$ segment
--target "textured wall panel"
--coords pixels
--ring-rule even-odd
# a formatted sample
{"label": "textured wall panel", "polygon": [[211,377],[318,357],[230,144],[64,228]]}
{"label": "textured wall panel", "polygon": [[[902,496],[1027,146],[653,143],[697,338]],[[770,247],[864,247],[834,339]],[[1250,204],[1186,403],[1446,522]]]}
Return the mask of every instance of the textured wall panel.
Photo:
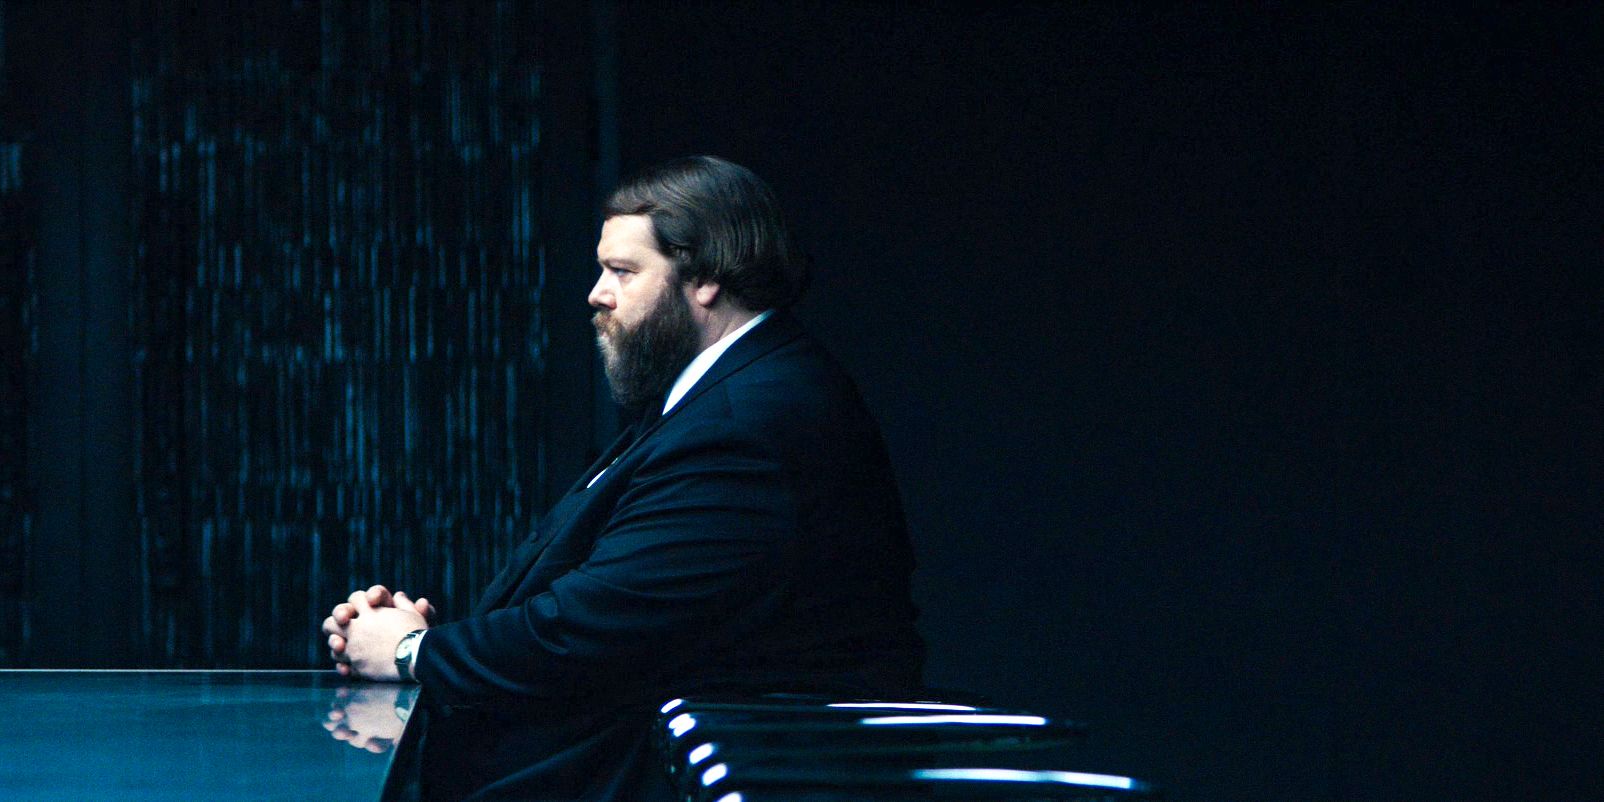
{"label": "textured wall panel", "polygon": [[30,278],[35,257],[32,211],[24,184],[25,139],[32,122],[23,118],[15,71],[8,68],[9,34],[6,2],[0,0],[0,666],[13,665],[27,631],[29,611],[25,602],[25,558],[31,520],[31,496],[27,468],[27,369],[32,350],[32,317],[35,307]]}
{"label": "textured wall panel", "polygon": [[537,413],[544,369],[543,276],[538,216],[540,71],[528,4],[240,3],[202,6],[159,2],[138,5],[133,57],[134,236],[137,492],[145,640],[153,663],[194,666],[323,664],[325,647],[313,631],[330,606],[354,588],[383,580],[438,600],[458,614],[532,524],[542,462]]}
{"label": "textured wall panel", "polygon": [[[28,474],[27,381],[34,344],[32,319],[36,307],[31,278],[35,257],[31,222],[33,217],[21,179],[25,149],[20,141],[10,141],[11,130],[0,129],[0,666],[13,664],[19,647],[27,637],[30,612],[25,597],[26,546],[30,535],[33,496]],[[0,105],[7,98],[0,90]]]}

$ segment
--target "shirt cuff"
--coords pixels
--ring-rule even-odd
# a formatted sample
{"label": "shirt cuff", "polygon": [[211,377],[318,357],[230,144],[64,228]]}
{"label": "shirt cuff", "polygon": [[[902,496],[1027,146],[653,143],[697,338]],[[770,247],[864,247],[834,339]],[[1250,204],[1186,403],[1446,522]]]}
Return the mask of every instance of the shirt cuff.
{"label": "shirt cuff", "polygon": [[408,661],[408,671],[409,677],[412,681],[416,682],[416,669],[419,653],[423,642],[427,635],[427,631],[420,633],[414,642],[412,652]]}

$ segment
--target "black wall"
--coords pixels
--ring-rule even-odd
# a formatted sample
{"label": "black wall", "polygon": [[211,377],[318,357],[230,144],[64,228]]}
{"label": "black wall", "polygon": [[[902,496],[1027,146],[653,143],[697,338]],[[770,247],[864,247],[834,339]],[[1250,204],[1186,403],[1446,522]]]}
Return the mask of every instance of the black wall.
{"label": "black wall", "polygon": [[1598,13],[1530,8],[1425,14],[1381,9],[1010,7],[804,4],[622,5],[618,19],[623,170],[687,152],[715,152],[747,164],[776,184],[821,266],[803,315],[857,376],[889,436],[922,560],[918,588],[933,652],[929,680],[1088,719],[1096,728],[1086,767],[1134,772],[1169,784],[1176,799],[1462,799],[1602,792],[1597,766],[1601,394]]}

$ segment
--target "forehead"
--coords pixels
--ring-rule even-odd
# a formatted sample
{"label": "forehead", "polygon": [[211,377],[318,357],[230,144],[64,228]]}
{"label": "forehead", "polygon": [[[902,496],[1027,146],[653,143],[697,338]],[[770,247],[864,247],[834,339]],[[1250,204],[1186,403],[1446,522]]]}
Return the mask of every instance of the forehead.
{"label": "forehead", "polygon": [[604,261],[611,259],[624,259],[636,261],[655,256],[661,259],[650,217],[643,215],[622,215],[609,218],[604,222],[597,248],[597,260]]}

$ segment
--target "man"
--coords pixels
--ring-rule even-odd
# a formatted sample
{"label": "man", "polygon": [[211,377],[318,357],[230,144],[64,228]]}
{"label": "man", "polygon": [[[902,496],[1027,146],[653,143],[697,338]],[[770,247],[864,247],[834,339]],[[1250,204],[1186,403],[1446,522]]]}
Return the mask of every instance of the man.
{"label": "man", "polygon": [[428,603],[377,586],[336,607],[323,626],[340,673],[378,680],[415,679],[423,688],[406,740],[420,739],[418,790],[428,799],[667,799],[670,791],[646,739],[655,707],[674,696],[711,692],[817,691],[861,695],[907,694],[917,688],[923,655],[908,587],[913,561],[891,469],[878,430],[850,380],[786,311],[807,284],[806,263],[793,246],[770,189],[749,170],[721,159],[695,156],[651,168],[612,194],[596,255],[602,271],[588,298],[614,398],[639,417],[550,511],[464,620],[430,627]]}

